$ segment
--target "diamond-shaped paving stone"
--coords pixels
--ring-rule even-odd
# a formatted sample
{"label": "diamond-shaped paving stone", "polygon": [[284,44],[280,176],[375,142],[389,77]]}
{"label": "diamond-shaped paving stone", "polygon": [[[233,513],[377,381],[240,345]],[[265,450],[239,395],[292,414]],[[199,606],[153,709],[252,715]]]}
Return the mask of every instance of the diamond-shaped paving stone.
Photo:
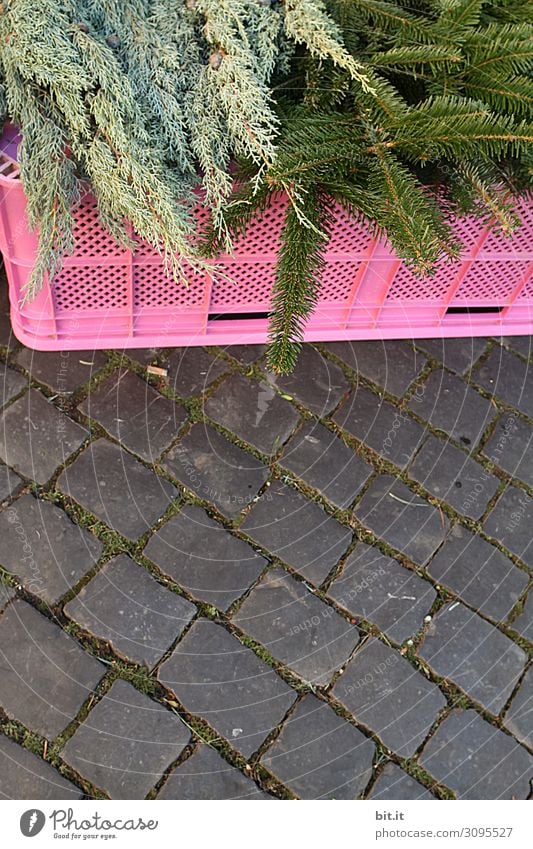
{"label": "diamond-shaped paving stone", "polygon": [[279,723],[295,700],[297,693],[286,685],[271,668],[221,626],[207,620],[200,620],[194,624],[159,671],[159,680],[173,691],[186,710],[203,718],[237,750],[245,757],[249,757]]}
{"label": "diamond-shaped paving stone", "polygon": [[378,778],[373,786],[368,798],[374,800],[434,800],[435,798],[424,786],[412,778],[397,765],[389,762],[380,773]]}
{"label": "diamond-shaped paving stone", "polygon": [[464,337],[466,338],[420,339],[415,340],[415,345],[421,348],[433,358],[437,360],[449,369],[458,373],[463,374],[469,371],[487,347],[487,340],[479,337]]}
{"label": "diamond-shaped paving stone", "polygon": [[46,483],[56,469],[81,445],[88,435],[87,431],[69,418],[51,403],[47,401],[41,393],[35,390],[31,390],[5,410],[0,425],[0,456],[4,462],[26,477],[31,478],[41,484]]}
{"label": "diamond-shaped paving stone", "polygon": [[27,590],[50,604],[54,604],[94,566],[103,549],[102,543],[86,530],[73,524],[64,511],[49,502],[36,500],[32,495],[26,494],[0,515],[0,564],[8,571],[16,575]]}
{"label": "diamond-shaped paving stone", "polygon": [[82,791],[63,777],[60,773],[41,758],[1,734],[0,739],[0,798],[16,800],[45,800],[80,799],[83,795]]}
{"label": "diamond-shaped paving stone", "polygon": [[531,533],[531,529],[533,525],[533,498],[524,491],[509,485],[499,498],[484,524],[485,532],[503,544],[507,549],[521,558],[529,567],[533,567],[533,539]]}
{"label": "diamond-shaped paving stone", "polygon": [[533,759],[522,746],[516,743],[513,739],[485,721],[473,710],[453,712],[440,726],[425,747],[420,758],[421,765],[432,775],[455,792],[458,799],[526,799],[530,791],[530,780],[533,767]]}
{"label": "diamond-shaped paving stone", "polygon": [[194,605],[161,585],[143,568],[137,565],[125,554],[111,560],[81,591],[65,608],[65,613],[87,631],[100,638],[108,641],[118,654],[137,663],[152,667],[170,647],[196,613]]}
{"label": "diamond-shaped paving stone", "polygon": [[190,732],[176,715],[137,691],[131,684],[119,679],[90,713],[68,742],[62,754],[64,760],[85,778],[104,791],[113,799],[143,799],[151,788],[157,783],[166,769],[179,755],[190,739]]}
{"label": "diamond-shaped paving stone", "polygon": [[430,374],[424,385],[419,387],[409,402],[410,409],[417,414],[465,445],[475,445],[496,412],[495,407],[461,379],[442,370],[438,370]]}
{"label": "diamond-shaped paving stone", "polygon": [[129,348],[123,351],[123,355],[131,359],[142,366],[147,366],[156,362],[160,354],[160,349],[154,348],[149,348],[131,349]]}
{"label": "diamond-shaped paving stone", "polygon": [[333,343],[326,345],[328,349],[347,364],[350,368],[377,384],[388,392],[399,397],[403,395],[411,383],[419,374],[426,362],[424,356],[415,350],[412,345],[404,341],[390,340],[386,341],[366,341]]}
{"label": "diamond-shaped paving stone", "polygon": [[350,612],[353,616],[362,618],[378,626],[390,639],[400,643],[415,633],[420,627],[436,596],[436,592],[430,584],[379,551],[363,543],[359,543],[348,559],[342,573],[331,585],[328,595],[342,607]]}
{"label": "diamond-shaped paving stone", "polygon": [[403,411],[360,385],[335,414],[334,419],[342,428],[372,448],[382,457],[402,468],[408,464],[421,443],[425,433],[424,428],[412,419]]}
{"label": "diamond-shaped paving stone", "polygon": [[16,356],[17,363],[31,373],[34,379],[44,384],[54,391],[60,393],[71,393],[89,381],[93,376],[106,362],[106,355],[101,351],[71,351],[49,352],[35,351],[24,347]]}
{"label": "diamond-shaped paving stone", "polygon": [[446,701],[439,689],[422,675],[402,656],[375,638],[371,638],[358,649],[346,670],[333,687],[332,694],[352,713],[356,720],[377,734],[388,747],[402,757],[410,757],[422,742]]}
{"label": "diamond-shaped paving stone", "polygon": [[518,478],[533,487],[533,431],[532,427],[514,414],[508,414],[499,419],[492,435],[484,447],[483,452],[494,464],[508,472],[512,476]]}
{"label": "diamond-shaped paving stone", "polygon": [[177,432],[187,419],[187,414],[184,408],[164,397],[138,376],[131,372],[121,370],[104,381],[79,407],[82,412],[102,425],[106,430],[126,447],[148,461],[154,461],[173,440]]}
{"label": "diamond-shaped paving stone", "polygon": [[494,627],[458,602],[447,605],[438,612],[426,634],[418,653],[438,675],[451,680],[486,709],[497,715],[503,708],[524,668],[527,656],[523,650]]}
{"label": "diamond-shaped paving stone", "polygon": [[247,345],[243,344],[226,347],[224,348],[225,352],[229,354],[240,362],[246,365],[253,363],[266,353],[267,345],[253,344]]}
{"label": "diamond-shaped paving stone", "polygon": [[196,424],[162,459],[163,467],[174,477],[204,500],[214,503],[223,514],[231,518],[239,514],[255,497],[269,475],[269,469],[249,453],[232,443],[211,427],[203,424]]}
{"label": "diamond-shaped paving stone", "polygon": [[299,478],[317,489],[333,503],[344,508],[350,504],[373,472],[372,466],[359,456],[340,439],[319,423],[309,421],[290,439],[286,446],[280,463]]}
{"label": "diamond-shaped paving stone", "polygon": [[177,767],[159,793],[157,799],[186,800],[259,800],[272,798],[261,791],[255,783],[225,761],[213,748],[202,745],[196,752],[183,763]]}
{"label": "diamond-shaped paving stone", "polygon": [[310,592],[302,582],[297,581],[281,569],[277,568],[267,573],[259,585],[254,588],[233,619],[234,623],[266,648],[270,654],[291,668],[305,681],[318,685],[326,685],[334,674],[346,661],[359,641],[359,631],[331,608]]}
{"label": "diamond-shaped paving stone", "polygon": [[268,380],[284,393],[294,397],[309,410],[318,416],[324,417],[335,408],[344,394],[350,389],[350,385],[342,371],[337,365],[323,357],[317,350],[310,345],[304,345],[293,372],[285,376],[278,376],[269,372]]}
{"label": "diamond-shaped paving stone", "polygon": [[52,739],[72,721],[105,672],[105,668],[99,662],[86,652],[69,636],[25,602],[17,600],[8,606],[0,618],[0,656],[2,660],[2,674],[0,678],[0,704],[8,716],[21,722],[34,731]]}
{"label": "diamond-shaped paving stone", "polygon": [[230,534],[223,526],[208,517],[206,513],[197,506],[187,505],[149,540],[145,553],[164,573],[186,590],[195,598],[225,610],[253,584],[266,566],[267,561],[253,550],[248,544]]}
{"label": "diamond-shaped paving stone", "polygon": [[0,502],[5,501],[10,496],[15,493],[18,488],[22,485],[21,479],[13,471],[3,464],[0,464]]}
{"label": "diamond-shaped paving stone", "polygon": [[531,642],[533,642],[533,589],[529,593],[529,594],[523,609],[519,616],[512,622],[511,627]]}
{"label": "diamond-shaped paving stone", "polygon": [[157,476],[126,452],[110,442],[99,440],[86,449],[61,475],[58,481],[58,488],[72,497],[106,523],[130,539],[135,539],[143,534],[165,511],[177,493],[176,489],[167,481]]}
{"label": "diamond-shaped paving stone", "polygon": [[229,377],[205,403],[204,408],[208,416],[245,441],[267,454],[275,453],[293,432],[300,418],[297,410],[277,393],[273,386],[265,381],[253,381],[239,374]]}
{"label": "diamond-shaped paving stone", "polygon": [[513,350],[528,358],[533,354],[533,336],[510,336],[508,337],[503,337],[497,341],[501,342],[505,347]]}
{"label": "diamond-shaped paving stone", "polygon": [[427,567],[429,573],[437,582],[450,588],[466,602],[486,615],[499,621],[505,618],[510,612],[527,586],[528,576],[514,565],[503,553],[482,538],[459,525],[454,525],[447,539]]}
{"label": "diamond-shaped paving stone", "polygon": [[417,495],[401,482],[385,474],[372,483],[355,510],[355,514],[362,523],[380,537],[418,564],[424,565],[444,539],[449,526],[449,521],[439,510]]}
{"label": "diamond-shaped paving stone", "polygon": [[352,531],[339,523],[316,504],[277,480],[265,492],[256,506],[252,508],[241,528],[247,534],[270,552],[283,560],[307,578],[317,584],[321,583],[346,550],[352,537]]}
{"label": "diamond-shaped paving stone", "polygon": [[182,397],[188,397],[202,393],[222,374],[230,370],[229,363],[215,354],[209,354],[201,348],[195,347],[186,349],[180,348],[174,350],[168,359],[168,377],[169,387],[178,395]]}
{"label": "diamond-shaped paving stone", "polygon": [[533,367],[512,353],[496,345],[491,352],[487,360],[474,371],[473,380],[498,398],[529,416],[533,418]]}
{"label": "diamond-shaped paving stone", "polygon": [[448,503],[459,512],[471,518],[478,519],[483,515],[488,503],[498,488],[500,481],[477,462],[449,443],[430,435],[416,456],[409,470],[409,475],[421,484],[436,497]]}
{"label": "diamond-shaped paving stone", "polygon": [[0,362],[0,407],[8,403],[16,395],[20,393],[27,384],[27,380],[17,372]]}
{"label": "diamond-shaped paving stone", "polygon": [[306,695],[287,721],[273,745],[262,758],[262,764],[301,799],[334,799],[349,800],[359,798],[367,785],[372,773],[372,762],[375,749],[374,744],[352,725],[336,715],[328,705],[311,695]]}
{"label": "diamond-shaped paving stone", "polygon": [[518,740],[533,749],[533,667],[530,667],[523,680],[520,685],[518,692],[514,697],[504,719],[504,724]]}

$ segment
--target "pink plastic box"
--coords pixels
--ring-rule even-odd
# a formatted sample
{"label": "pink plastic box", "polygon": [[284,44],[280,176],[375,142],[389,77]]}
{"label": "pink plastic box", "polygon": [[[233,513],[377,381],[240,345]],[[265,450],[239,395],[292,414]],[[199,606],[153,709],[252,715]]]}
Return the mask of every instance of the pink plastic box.
{"label": "pink plastic box", "polygon": [[[13,331],[23,344],[39,350],[220,345],[266,341],[276,254],[286,204],[281,196],[236,244],[234,256],[220,256],[220,262],[233,282],[214,280],[208,275],[194,275],[188,288],[167,279],[159,256],[142,242],[134,252],[120,249],[100,225],[94,197],[86,197],[76,215],[76,250],[52,285],[46,285],[33,302],[21,306],[21,293],[34,262],[37,242],[27,225],[25,200],[16,159],[18,138],[14,129],[9,127],[0,142],[0,242],[8,277]],[[524,224],[512,239],[498,238],[470,217],[456,221],[455,228],[466,246],[459,261],[441,266],[433,278],[419,279],[412,274],[384,241],[374,239],[364,227],[356,224],[339,208],[322,281],[319,303],[307,326],[305,337],[308,341],[530,334],[533,312],[533,204],[522,200],[518,209]],[[208,213],[199,206],[197,213],[199,220]]]}

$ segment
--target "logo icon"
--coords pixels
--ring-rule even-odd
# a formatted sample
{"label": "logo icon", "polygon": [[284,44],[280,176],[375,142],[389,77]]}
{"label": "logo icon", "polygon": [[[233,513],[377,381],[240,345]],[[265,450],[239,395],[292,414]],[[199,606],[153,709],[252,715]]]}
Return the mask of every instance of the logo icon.
{"label": "logo icon", "polygon": [[23,835],[27,837],[33,837],[40,833],[45,824],[46,819],[45,815],[41,810],[35,809],[30,809],[23,813],[20,819],[20,828]]}

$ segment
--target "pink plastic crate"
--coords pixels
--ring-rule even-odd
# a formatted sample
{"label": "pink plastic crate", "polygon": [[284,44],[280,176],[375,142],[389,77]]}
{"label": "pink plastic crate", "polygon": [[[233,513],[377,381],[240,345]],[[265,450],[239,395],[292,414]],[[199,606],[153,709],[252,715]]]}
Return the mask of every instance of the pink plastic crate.
{"label": "pink plastic crate", "polygon": [[[28,230],[25,199],[16,159],[18,139],[15,129],[9,128],[0,142],[0,242],[8,277],[13,331],[25,345],[40,350],[102,348],[159,347],[262,342],[266,340],[276,257],[286,201],[280,196],[235,246],[235,256],[220,256],[220,263],[233,282],[212,279],[209,275],[191,276],[189,288],[167,279],[160,258],[150,247],[140,243],[134,252],[120,249],[100,225],[94,197],[86,197],[76,215],[76,250],[52,285],[46,285],[33,302],[21,306],[21,293],[35,260],[36,237]],[[522,200],[518,209],[524,225],[512,239],[497,238],[472,218],[459,219],[454,225],[466,247],[459,261],[441,266],[434,277],[421,280],[413,275],[382,240],[373,239],[367,229],[355,223],[339,208],[322,279],[319,303],[307,326],[305,337],[308,341],[527,334],[531,333],[533,310],[533,204]],[[199,220],[207,213],[198,207]]]}

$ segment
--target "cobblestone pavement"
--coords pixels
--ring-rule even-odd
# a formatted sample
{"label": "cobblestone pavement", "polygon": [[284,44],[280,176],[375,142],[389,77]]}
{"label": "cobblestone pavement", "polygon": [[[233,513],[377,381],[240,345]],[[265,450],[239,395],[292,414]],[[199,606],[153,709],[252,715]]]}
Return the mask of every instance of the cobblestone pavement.
{"label": "cobblestone pavement", "polygon": [[[262,346],[158,351],[36,353],[10,341],[4,303],[0,318],[1,417],[0,440],[0,795],[6,798],[163,798],[524,799],[530,795],[532,775],[533,505],[533,389],[529,338],[306,345],[294,375],[279,379],[267,373]],[[151,363],[169,370],[167,376],[147,374]]]}

